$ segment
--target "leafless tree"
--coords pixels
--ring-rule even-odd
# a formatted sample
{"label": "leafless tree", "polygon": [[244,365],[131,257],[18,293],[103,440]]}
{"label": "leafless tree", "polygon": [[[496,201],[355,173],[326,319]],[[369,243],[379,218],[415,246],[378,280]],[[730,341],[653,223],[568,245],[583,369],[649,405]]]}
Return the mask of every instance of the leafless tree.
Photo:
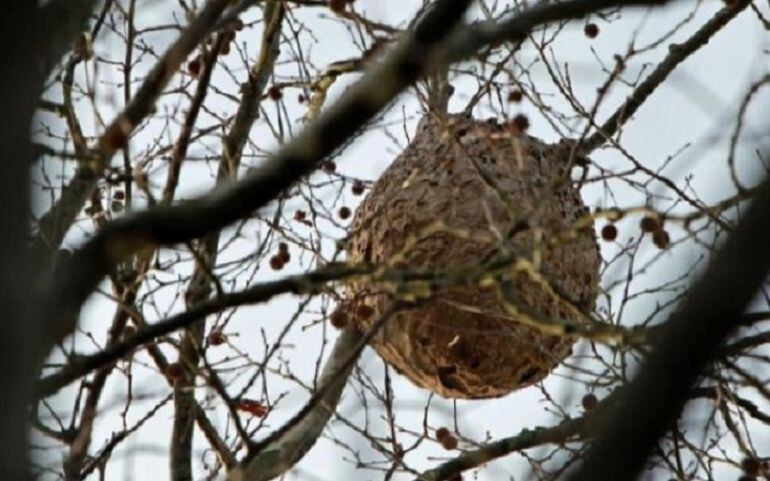
{"label": "leafless tree", "polygon": [[[263,480],[293,476],[303,479],[635,479],[770,479],[770,295],[767,290],[770,249],[767,121],[761,117],[768,98],[768,5],[748,0],[622,0],[377,2],[373,0],[47,0],[3,7],[0,140],[3,150],[0,198],[2,229],[0,368],[2,375],[1,479],[141,478]],[[450,265],[427,269],[394,259],[345,258],[346,239],[355,208],[393,158],[405,149],[422,117],[440,122],[461,111],[492,124],[504,139],[530,133],[559,153],[569,181],[591,209],[554,236],[565,242],[595,228],[602,256],[596,305],[572,305],[581,322],[533,314],[527,328],[575,343],[573,353],[545,379],[502,398],[472,401],[443,399],[411,384],[367,347],[392,319],[463,285],[502,285],[505,273],[526,264],[536,277],[539,249],[476,259],[462,270]],[[675,85],[705,104],[714,98],[703,81],[679,73],[711,47],[754,64],[748,72],[732,72],[734,94],[710,131],[660,96]],[[345,295],[362,282],[387,292],[387,308],[367,313],[346,312]],[[732,27],[764,34],[756,51],[719,41]],[[705,77],[723,68],[711,64],[696,71]],[[669,133],[663,130],[671,122],[693,126]],[[414,233],[414,242],[435,232]]]}

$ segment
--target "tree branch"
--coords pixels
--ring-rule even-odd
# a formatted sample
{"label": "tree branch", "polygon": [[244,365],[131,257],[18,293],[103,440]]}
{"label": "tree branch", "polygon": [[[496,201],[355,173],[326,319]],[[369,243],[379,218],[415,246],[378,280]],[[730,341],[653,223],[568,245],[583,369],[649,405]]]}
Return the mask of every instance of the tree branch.
{"label": "tree branch", "polygon": [[665,333],[654,346],[635,379],[621,391],[618,403],[608,410],[606,421],[599,438],[589,450],[580,469],[568,478],[573,481],[632,479],[637,476],[654,445],[680,413],[695,381],[705,366],[717,356],[724,341],[740,322],[742,313],[770,269],[770,230],[766,227],[770,219],[766,210],[770,202],[770,180],[766,179],[740,223],[711,262],[707,270],[695,284],[681,307],[668,323]]}
{"label": "tree branch", "polygon": [[[409,33],[388,57],[343,94],[339,101],[252,174],[227,190],[222,190],[175,207],[163,207],[118,219],[104,228],[91,240],[78,250],[61,270],[65,274],[62,278],[45,282],[43,298],[48,306],[46,317],[50,325],[60,327],[52,333],[55,341],[72,331],[80,306],[95,286],[114,264],[137,250],[159,244],[172,244],[196,238],[249,215],[253,210],[263,207],[300,178],[310,172],[318,161],[343,145],[345,141],[411,83],[432,68],[452,60],[458,60],[477,50],[486,41],[517,38],[540,24],[557,19],[571,18],[612,6],[641,3],[617,0],[590,1],[576,0],[553,4],[542,4],[525,11],[495,28],[488,26],[459,30],[446,41],[441,42],[460,17],[470,0],[449,3],[439,2],[419,24],[413,33]],[[473,48],[462,49],[466,40]]]}
{"label": "tree branch", "polygon": [[612,138],[633,115],[649,97],[666,79],[673,70],[700,48],[708,43],[711,38],[750,4],[750,0],[739,0],[731,2],[710,19],[688,39],[680,44],[670,44],[669,53],[650,75],[648,75],[619,108],[590,136],[578,144],[581,155],[586,155],[599,147]]}

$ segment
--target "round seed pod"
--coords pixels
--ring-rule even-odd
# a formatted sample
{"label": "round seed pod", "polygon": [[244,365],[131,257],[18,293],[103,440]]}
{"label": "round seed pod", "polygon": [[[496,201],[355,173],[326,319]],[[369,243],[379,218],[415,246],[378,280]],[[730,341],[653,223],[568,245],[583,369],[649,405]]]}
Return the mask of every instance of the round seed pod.
{"label": "round seed pod", "polygon": [[[411,142],[373,186],[355,213],[346,245],[349,262],[432,270],[465,269],[479,273],[484,262],[512,253],[538,267],[539,281],[526,272],[509,270],[508,290],[498,282],[474,282],[437,288],[428,301],[394,314],[371,341],[372,348],[388,363],[413,382],[442,396],[453,398],[493,398],[540,381],[571,352],[575,337],[547,334],[531,324],[537,317],[581,322],[594,307],[598,289],[600,257],[593,225],[576,230],[574,221],[589,213],[565,169],[569,149],[548,144],[494,122],[480,122],[460,114],[439,118],[423,117]],[[349,287],[342,307],[352,312],[368,311],[366,316],[350,315],[360,330],[368,329],[392,300],[392,287],[359,281]]]}

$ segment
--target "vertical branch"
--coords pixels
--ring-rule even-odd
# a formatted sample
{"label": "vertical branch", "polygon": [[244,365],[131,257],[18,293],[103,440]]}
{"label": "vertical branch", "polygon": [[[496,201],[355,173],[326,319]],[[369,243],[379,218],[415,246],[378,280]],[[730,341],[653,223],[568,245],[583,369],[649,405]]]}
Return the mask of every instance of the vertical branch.
{"label": "vertical branch", "polygon": [[4,319],[0,326],[0,378],[5,388],[0,399],[0,480],[30,480],[27,447],[27,404],[40,359],[48,346],[40,337],[44,321],[33,313],[33,280],[38,273],[41,263],[27,248],[30,204],[29,167],[34,155],[30,139],[30,129],[36,104],[49,68],[58,58],[59,49],[70,44],[90,13],[94,1],[82,0],[77,2],[50,2],[42,12],[38,2],[12,2],[5,5],[0,20],[0,69],[5,74],[0,77],[0,102],[5,114],[0,117],[0,149],[4,157],[0,165],[0,234],[0,306]]}
{"label": "vertical branch", "polygon": [[[220,186],[236,178],[242,152],[252,125],[258,117],[261,94],[272,71],[279,52],[280,28],[284,12],[283,3],[271,0],[265,7],[265,27],[263,32],[261,53],[258,61],[249,73],[249,78],[245,86],[234,123],[223,142],[223,152],[217,173],[216,186]],[[206,323],[200,322],[185,330],[180,347],[179,360],[183,373],[174,386],[174,403],[175,409],[170,458],[171,478],[176,481],[192,479],[192,453],[193,421],[195,417],[195,406],[194,385],[199,363]],[[211,276],[216,263],[220,237],[219,232],[213,232],[199,242],[197,261],[186,295],[187,308],[194,307],[207,300],[211,293]]]}

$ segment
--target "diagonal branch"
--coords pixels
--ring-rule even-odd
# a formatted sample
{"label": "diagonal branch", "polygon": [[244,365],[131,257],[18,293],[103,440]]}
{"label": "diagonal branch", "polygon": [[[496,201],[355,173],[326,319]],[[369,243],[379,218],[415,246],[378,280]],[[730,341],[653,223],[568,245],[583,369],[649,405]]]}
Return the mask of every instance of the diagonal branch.
{"label": "diagonal branch", "polygon": [[691,289],[688,297],[669,322],[662,337],[654,346],[635,379],[621,391],[617,404],[608,411],[600,436],[588,452],[580,469],[569,477],[570,481],[632,479],[636,477],[656,442],[681,412],[692,386],[705,367],[718,354],[725,339],[740,323],[741,315],[770,270],[770,231],[767,227],[770,217],[766,209],[770,202],[770,179],[765,179],[758,195],[742,217],[741,221],[711,262],[707,270]]}
{"label": "diagonal branch", "polygon": [[585,155],[598,148],[613,137],[641,106],[664,81],[675,68],[708,42],[718,32],[750,4],[750,0],[739,0],[729,3],[710,19],[688,39],[680,44],[673,44],[669,46],[669,53],[661,63],[644,80],[629,96],[625,101],[591,136],[579,143],[581,155]]}
{"label": "diagonal branch", "polygon": [[361,335],[355,327],[351,325],[344,329],[339,337],[329,358],[325,364],[318,383],[318,388],[303,408],[284,425],[255,446],[243,462],[228,474],[228,480],[251,481],[267,481],[283,474],[296,464],[314,445],[334,412],[351,372],[364,348],[372,338],[401,306],[396,302],[392,302],[379,316],[365,334]]}

